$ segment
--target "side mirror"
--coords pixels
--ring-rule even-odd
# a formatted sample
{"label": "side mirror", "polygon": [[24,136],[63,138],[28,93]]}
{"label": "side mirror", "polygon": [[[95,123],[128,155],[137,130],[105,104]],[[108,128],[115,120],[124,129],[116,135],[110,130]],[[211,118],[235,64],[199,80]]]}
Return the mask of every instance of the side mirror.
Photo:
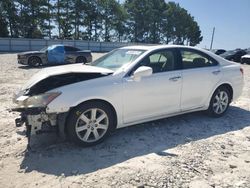
{"label": "side mirror", "polygon": [[141,66],[135,70],[133,74],[133,79],[136,81],[140,81],[142,76],[143,77],[144,77],[152,75],[153,71],[151,67],[145,66]]}

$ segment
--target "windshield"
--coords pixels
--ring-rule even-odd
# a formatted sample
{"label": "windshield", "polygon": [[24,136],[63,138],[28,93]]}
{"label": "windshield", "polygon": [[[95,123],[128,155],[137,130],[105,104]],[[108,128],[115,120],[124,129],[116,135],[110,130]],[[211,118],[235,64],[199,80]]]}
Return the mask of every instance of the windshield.
{"label": "windshield", "polygon": [[143,53],[146,51],[142,50],[126,49],[125,49],[116,49],[105,55],[95,61],[91,63],[91,65],[99,67],[108,68],[106,69],[116,70],[121,67],[125,65],[130,63],[136,59]]}

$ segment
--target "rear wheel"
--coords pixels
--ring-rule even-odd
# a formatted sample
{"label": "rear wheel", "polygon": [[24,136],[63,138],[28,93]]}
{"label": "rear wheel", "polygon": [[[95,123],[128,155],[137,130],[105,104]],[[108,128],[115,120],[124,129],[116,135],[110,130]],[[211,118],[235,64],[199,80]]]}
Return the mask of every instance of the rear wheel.
{"label": "rear wheel", "polygon": [[115,120],[114,115],[110,107],[104,103],[100,102],[88,102],[90,103],[85,103],[79,106],[71,112],[67,125],[67,130],[70,140],[79,145],[84,146],[89,146],[97,144],[101,142],[110,134],[111,130],[113,130],[115,126]]}
{"label": "rear wheel", "polygon": [[210,115],[214,117],[221,117],[227,110],[229,106],[231,99],[231,94],[227,88],[223,87],[219,87],[214,93],[211,99],[209,109],[207,110],[209,114]]}
{"label": "rear wheel", "polygon": [[86,63],[87,62],[85,57],[81,56],[80,56],[76,58],[76,63]]}
{"label": "rear wheel", "polygon": [[28,61],[28,65],[34,67],[36,67],[42,64],[42,62],[40,58],[36,56],[32,56],[34,57],[30,57]]}

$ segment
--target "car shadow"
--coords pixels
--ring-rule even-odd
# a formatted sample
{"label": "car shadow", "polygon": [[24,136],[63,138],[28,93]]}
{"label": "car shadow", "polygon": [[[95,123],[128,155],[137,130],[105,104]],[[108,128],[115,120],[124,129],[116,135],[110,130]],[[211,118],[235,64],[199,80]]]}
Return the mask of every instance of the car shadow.
{"label": "car shadow", "polygon": [[178,155],[166,152],[166,150],[191,141],[195,141],[230,132],[239,130],[244,128],[250,126],[250,111],[245,110],[237,107],[230,107],[227,114],[220,118],[212,118],[205,115],[201,112],[187,114],[133,126],[117,130],[111,137],[100,144],[95,146],[84,148],[79,147],[67,142],[56,143],[53,140],[54,136],[51,135],[52,140],[48,142],[48,136],[38,140],[34,140],[34,145],[35,152],[27,152],[20,166],[21,169],[26,169],[27,172],[36,171],[47,174],[51,174],[59,176],[63,173],[66,176],[71,176],[73,171],[77,171],[78,174],[84,174],[93,172],[97,170],[107,168],[130,159],[152,153],[162,156],[169,156],[174,157]]}
{"label": "car shadow", "polygon": [[26,70],[35,69],[40,69],[44,68],[44,66],[34,67],[33,67],[26,65],[21,65],[17,67],[20,69]]}

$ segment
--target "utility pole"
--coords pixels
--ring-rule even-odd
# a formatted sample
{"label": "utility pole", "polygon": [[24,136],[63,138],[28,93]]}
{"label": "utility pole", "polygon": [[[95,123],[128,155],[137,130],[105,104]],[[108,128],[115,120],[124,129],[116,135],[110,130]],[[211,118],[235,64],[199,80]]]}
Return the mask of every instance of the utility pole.
{"label": "utility pole", "polygon": [[210,50],[212,50],[213,43],[215,30],[215,27],[213,27],[212,39],[211,40]]}

